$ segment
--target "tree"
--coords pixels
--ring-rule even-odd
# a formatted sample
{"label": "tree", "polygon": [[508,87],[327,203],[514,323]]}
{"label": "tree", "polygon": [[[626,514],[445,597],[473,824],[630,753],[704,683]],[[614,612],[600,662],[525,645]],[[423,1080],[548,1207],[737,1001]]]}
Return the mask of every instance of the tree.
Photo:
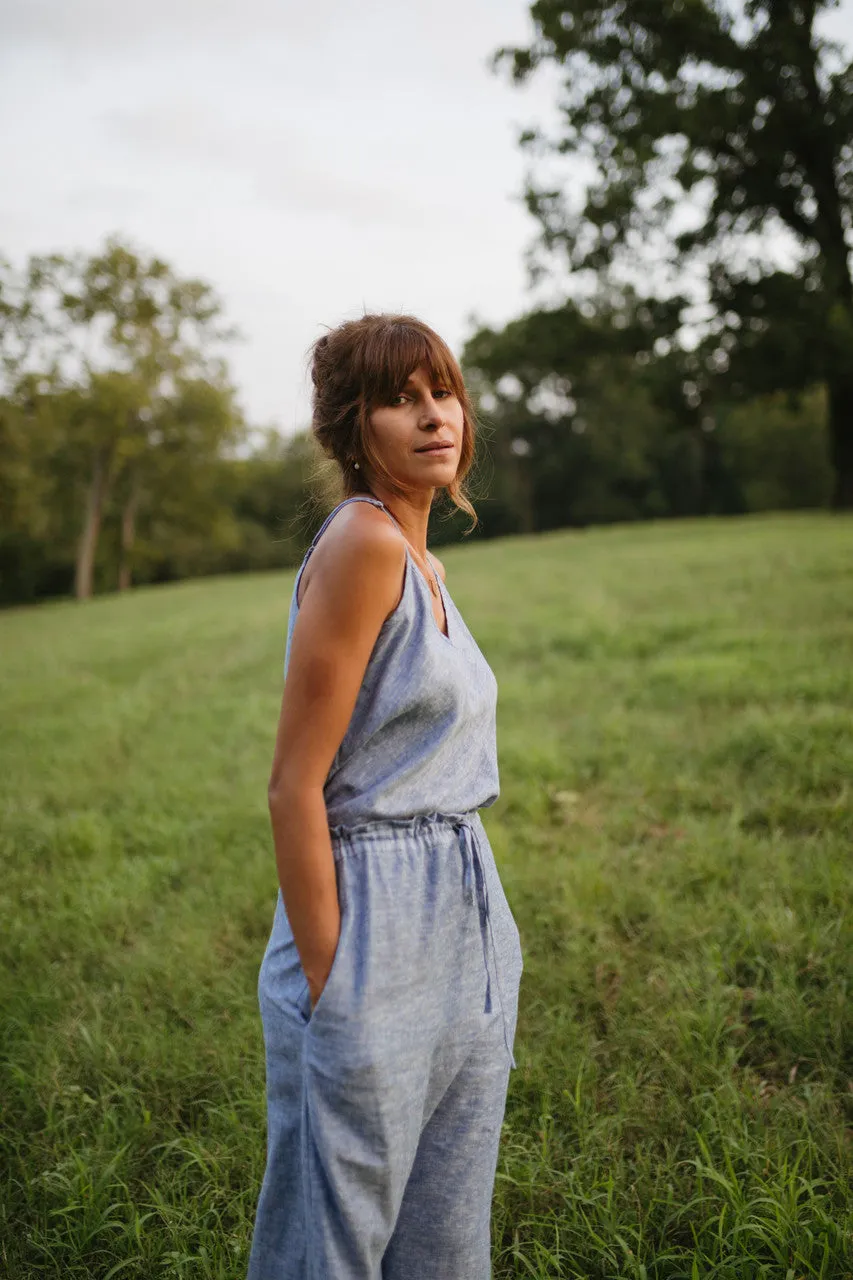
{"label": "tree", "polygon": [[[853,279],[850,267],[850,238],[853,227],[853,64],[840,48],[819,37],[815,20],[834,0],[585,0],[538,0],[530,6],[535,36],[528,47],[499,49],[494,61],[520,83],[546,63],[561,67],[563,87],[557,136],[529,129],[521,142],[542,157],[570,157],[576,171],[590,175],[581,194],[530,183],[527,204],[539,221],[545,259],[562,254],[571,271],[613,280],[642,280],[655,260],[657,287],[646,292],[679,302],[677,324],[660,338],[685,344],[686,325],[703,339],[694,358],[697,370],[726,378],[729,393],[747,395],[826,382],[834,506],[853,509]],[[781,263],[769,237],[785,231],[793,262]],[[698,295],[684,286],[691,278],[705,281]],[[684,225],[688,207],[696,225]]]}
{"label": "tree", "polygon": [[66,286],[61,303],[66,313],[100,343],[124,391],[123,405],[101,425],[92,442],[92,477],[78,559],[76,592],[79,598],[92,593],[93,548],[100,528],[99,499],[119,476],[124,479],[119,587],[129,587],[137,516],[144,495],[153,496],[153,478],[165,476],[156,456],[165,451],[173,473],[178,460],[188,463],[187,450],[200,447],[198,461],[240,430],[218,346],[229,334],[220,327],[221,306],[212,289],[201,281],[181,279],[158,257],[144,258],[117,241],[109,241],[102,253],[76,264],[76,278]]}
{"label": "tree", "polygon": [[220,301],[206,283],[180,277],[158,257],[142,255],[113,239],[95,255],[34,257],[21,274],[0,263],[0,355],[9,411],[0,439],[6,441],[11,476],[13,459],[45,452],[61,466],[65,490],[76,494],[81,510],[74,578],[77,598],[92,595],[98,549],[104,522],[114,497],[121,503],[119,587],[129,587],[140,510],[179,488],[187,504],[205,488],[200,479],[203,468],[240,437],[242,425],[220,350],[229,333],[222,327]]}
{"label": "tree", "polygon": [[463,353],[464,368],[492,425],[494,457],[502,501],[514,511],[518,531],[606,520],[636,519],[673,514],[704,514],[729,508],[729,501],[719,480],[716,444],[688,368],[689,354],[651,351],[655,333],[671,325],[670,304],[649,304],[625,290],[609,297],[599,295],[595,309],[568,301],[557,307],[535,309],[508,323],[502,330],[481,329],[469,338]]}
{"label": "tree", "polygon": [[73,480],[65,457],[66,424],[73,407],[74,394],[41,394],[35,380],[28,380],[15,398],[0,398],[0,602],[33,600],[46,591],[67,592],[72,577],[73,553],[65,554],[65,548],[73,544],[77,522],[77,494],[72,494]]}
{"label": "tree", "polygon": [[[218,550],[233,544],[237,535],[232,513],[222,504],[218,490],[221,469],[240,434],[241,425],[229,385],[199,378],[177,378],[171,396],[162,398],[146,421],[142,441],[130,457],[118,484],[119,522],[118,586],[121,591],[131,585],[136,552],[145,561],[162,553],[162,545],[168,538],[206,540]],[[140,523],[143,540],[139,547]]]}
{"label": "tree", "polygon": [[719,442],[725,465],[739,479],[744,505],[748,510],[779,509],[826,505],[832,486],[832,475],[825,444],[826,407],[824,389],[818,388],[801,397],[793,398],[779,392],[733,406],[720,417]]}

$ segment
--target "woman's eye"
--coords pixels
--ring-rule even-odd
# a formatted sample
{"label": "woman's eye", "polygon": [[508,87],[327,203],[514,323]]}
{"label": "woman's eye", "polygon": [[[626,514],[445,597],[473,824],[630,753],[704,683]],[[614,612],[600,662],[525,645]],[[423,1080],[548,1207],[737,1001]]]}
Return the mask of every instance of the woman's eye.
{"label": "woman's eye", "polygon": [[[397,407],[402,403],[406,401],[410,398],[407,393],[399,393],[389,401],[390,407]],[[433,398],[446,398],[452,396],[454,393],[444,388],[437,388],[432,391]]]}

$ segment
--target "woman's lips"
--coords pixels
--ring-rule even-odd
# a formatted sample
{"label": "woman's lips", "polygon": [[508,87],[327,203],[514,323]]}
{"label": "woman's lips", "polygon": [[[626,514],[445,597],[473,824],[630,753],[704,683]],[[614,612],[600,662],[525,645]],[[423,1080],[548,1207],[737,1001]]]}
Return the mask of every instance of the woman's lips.
{"label": "woman's lips", "polygon": [[436,445],[421,447],[415,451],[419,453],[435,454],[444,452],[452,449],[452,445],[448,444],[444,444],[442,445]]}

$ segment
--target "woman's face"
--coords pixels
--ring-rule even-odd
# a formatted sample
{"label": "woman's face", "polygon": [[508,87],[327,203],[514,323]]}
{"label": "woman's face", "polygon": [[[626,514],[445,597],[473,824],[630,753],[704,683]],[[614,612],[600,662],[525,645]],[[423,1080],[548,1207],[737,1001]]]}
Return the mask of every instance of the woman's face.
{"label": "woman's face", "polygon": [[450,389],[433,383],[427,368],[421,367],[412,372],[401,392],[389,404],[375,408],[370,418],[374,446],[391,475],[404,487],[415,489],[430,489],[446,486],[453,481],[460,461],[464,422],[463,407]]}

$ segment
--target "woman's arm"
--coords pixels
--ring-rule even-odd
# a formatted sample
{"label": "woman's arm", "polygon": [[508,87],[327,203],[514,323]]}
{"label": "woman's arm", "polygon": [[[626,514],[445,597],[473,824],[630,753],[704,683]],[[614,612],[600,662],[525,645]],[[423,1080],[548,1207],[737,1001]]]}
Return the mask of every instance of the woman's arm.
{"label": "woman's arm", "polygon": [[293,633],[268,793],[277,867],[283,898],[313,1004],[318,1000],[332,965],[340,932],[340,912],[323,788],[331,764],[349,724],[368,661],[383,622],[400,599],[406,552],[401,539],[382,512],[365,504],[353,504],[335,518],[313,552],[311,581],[306,583]]}

